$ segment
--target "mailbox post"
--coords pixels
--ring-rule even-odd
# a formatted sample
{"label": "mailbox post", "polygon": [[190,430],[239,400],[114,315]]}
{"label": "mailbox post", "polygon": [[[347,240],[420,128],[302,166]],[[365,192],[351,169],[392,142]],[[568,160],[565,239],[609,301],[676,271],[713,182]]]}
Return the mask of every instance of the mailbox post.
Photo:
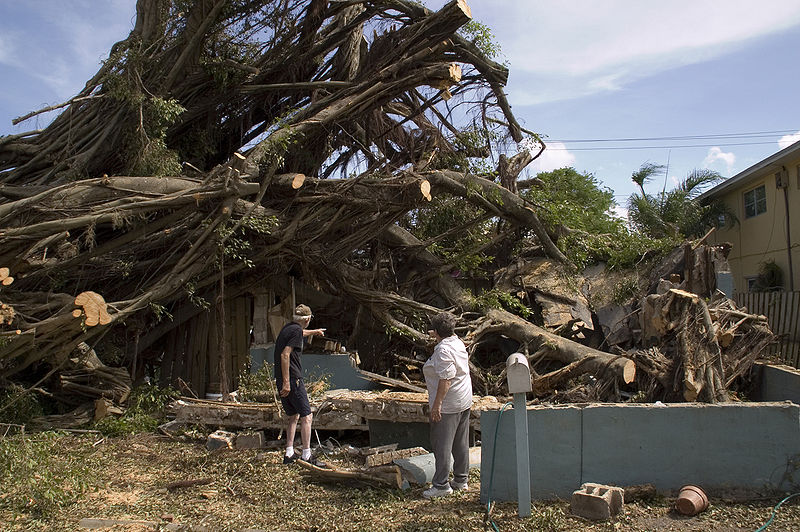
{"label": "mailbox post", "polygon": [[526,393],[532,390],[530,370],[527,358],[522,353],[514,353],[507,358],[507,378],[509,391],[513,396],[513,400],[515,416],[517,486],[518,498],[518,516],[527,517],[531,515],[530,465],[529,456],[529,444],[526,397]]}

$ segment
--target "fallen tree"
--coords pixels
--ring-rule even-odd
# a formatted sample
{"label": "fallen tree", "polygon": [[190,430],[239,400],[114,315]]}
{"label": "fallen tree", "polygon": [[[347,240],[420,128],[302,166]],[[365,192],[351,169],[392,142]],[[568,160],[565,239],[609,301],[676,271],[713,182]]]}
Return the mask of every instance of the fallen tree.
{"label": "fallen tree", "polygon": [[[122,399],[126,386],[83,384],[77,381],[107,370],[70,370],[65,364],[84,343],[129,369],[135,381],[139,354],[194,315],[215,306],[220,339],[224,337],[224,299],[270,277],[290,273],[337,300],[340,335],[350,334],[357,349],[371,346],[366,337],[391,332],[393,345],[428,350],[427,317],[446,308],[460,315],[459,332],[481,348],[511,337],[517,348],[568,366],[537,381],[546,389],[587,372],[619,385],[632,383],[636,371],[630,359],[583,345],[483,301],[457,281],[463,256],[496,257],[495,269],[505,267],[513,255],[514,237],[530,233],[529,244],[570,276],[576,269],[555,241],[561,230],[542,221],[538,206],[517,192],[517,176],[545,147],[538,136],[518,125],[503,91],[509,71],[469,38],[471,15],[465,0],[452,0],[435,13],[409,0],[348,1],[206,0],[138,0],[136,23],[129,36],[113,46],[108,59],[72,100],[19,117],[17,123],[58,107],[65,109],[47,128],[0,138],[0,305],[0,379],[60,381],[66,389]],[[466,219],[446,226],[422,240],[414,231],[446,201],[454,201]],[[480,236],[469,249],[444,254],[440,243],[472,232]],[[497,378],[473,364],[474,377],[485,393],[498,393]],[[499,155],[493,170],[473,163]],[[523,141],[537,141],[541,150],[534,156]],[[232,379],[221,371],[223,395]]]}

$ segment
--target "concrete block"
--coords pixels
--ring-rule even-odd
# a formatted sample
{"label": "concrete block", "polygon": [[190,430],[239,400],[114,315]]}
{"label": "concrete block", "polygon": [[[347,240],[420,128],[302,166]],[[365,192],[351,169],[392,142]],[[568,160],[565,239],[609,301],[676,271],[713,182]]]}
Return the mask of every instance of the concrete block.
{"label": "concrete block", "polygon": [[592,483],[584,483],[579,490],[573,492],[571,500],[571,510],[573,514],[592,520],[606,520],[620,512],[623,503],[624,495],[622,488],[605,485]]}
{"label": "concrete block", "polygon": [[[431,482],[435,471],[435,461],[433,453],[430,453],[406,458],[397,459],[392,462],[401,468],[403,474],[403,478],[412,483],[423,485]],[[482,448],[478,447],[470,447],[469,459],[470,461],[469,469],[481,467]],[[452,472],[452,459],[450,465]]]}
{"label": "concrete block", "polygon": [[208,436],[206,447],[210,452],[221,448],[226,448],[233,449],[233,445],[235,437],[234,433],[218,430]]}
{"label": "concrete block", "polygon": [[236,435],[235,444],[236,449],[260,449],[265,447],[265,435],[263,431],[257,431],[253,433],[242,433]]}

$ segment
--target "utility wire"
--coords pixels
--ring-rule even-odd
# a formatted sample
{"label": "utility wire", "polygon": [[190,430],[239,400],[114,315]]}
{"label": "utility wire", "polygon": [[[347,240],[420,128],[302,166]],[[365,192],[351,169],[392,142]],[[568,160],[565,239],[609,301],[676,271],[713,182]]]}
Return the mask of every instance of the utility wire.
{"label": "utility wire", "polygon": [[548,145],[546,150],[559,151],[582,151],[615,150],[659,149],[682,148],[709,147],[734,146],[759,145],[768,145],[776,143],[774,142],[758,142],[736,143],[691,144],[676,145],[640,146],[611,146],[599,147],[577,148],[561,148]]}
{"label": "utility wire", "polygon": [[545,142],[560,142],[585,143],[608,142],[624,142],[647,141],[672,140],[694,140],[724,138],[747,138],[772,137],[789,133],[797,133],[799,129],[790,129],[788,130],[780,130],[737,133],[714,134],[653,137],[619,138],[603,139],[558,139],[544,138]]}

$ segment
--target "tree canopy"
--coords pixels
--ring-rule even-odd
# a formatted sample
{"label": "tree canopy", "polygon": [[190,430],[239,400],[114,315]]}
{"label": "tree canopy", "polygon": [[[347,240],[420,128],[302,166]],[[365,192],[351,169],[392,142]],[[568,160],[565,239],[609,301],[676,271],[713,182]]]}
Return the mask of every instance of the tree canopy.
{"label": "tree canopy", "polygon": [[628,205],[629,219],[635,229],[653,238],[674,237],[696,238],[702,236],[707,230],[720,224],[720,215],[730,214],[721,202],[715,202],[705,205],[697,201],[698,196],[709,186],[721,181],[722,176],[717,172],[706,169],[695,169],[671,190],[664,189],[656,194],[650,194],[645,191],[645,184],[664,171],[663,166],[644,163],[639,170],[633,173],[632,178],[639,188],[639,192],[631,195]]}

